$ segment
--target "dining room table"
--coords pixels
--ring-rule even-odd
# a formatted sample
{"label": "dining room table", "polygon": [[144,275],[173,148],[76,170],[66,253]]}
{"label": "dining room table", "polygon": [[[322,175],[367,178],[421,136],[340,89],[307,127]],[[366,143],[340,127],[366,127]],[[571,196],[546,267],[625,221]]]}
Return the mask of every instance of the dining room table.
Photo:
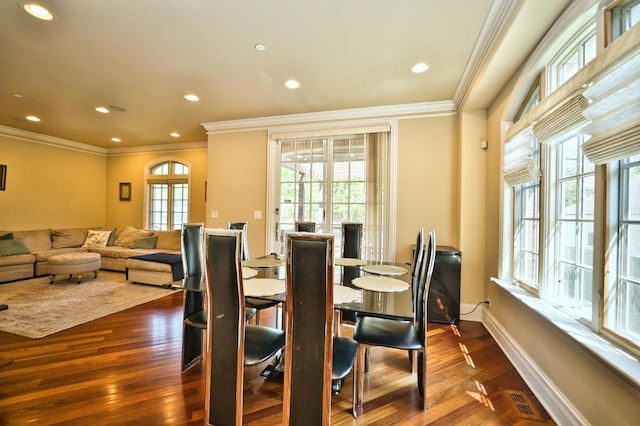
{"label": "dining room table", "polygon": [[[411,283],[410,265],[403,263],[399,263],[372,261],[365,261],[358,259],[346,259],[336,258],[334,262],[334,307],[339,313],[346,312],[392,319],[412,321],[414,313]],[[286,262],[281,256],[269,255],[260,258],[252,259],[243,262],[243,277],[245,296],[286,303]],[[344,267],[358,268],[358,276],[349,282],[342,282],[342,271]]]}

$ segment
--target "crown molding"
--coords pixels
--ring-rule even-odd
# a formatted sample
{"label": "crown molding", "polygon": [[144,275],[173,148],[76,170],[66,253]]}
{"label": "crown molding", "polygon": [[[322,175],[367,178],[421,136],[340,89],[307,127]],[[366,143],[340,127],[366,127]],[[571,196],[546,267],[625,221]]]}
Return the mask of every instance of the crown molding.
{"label": "crown molding", "polygon": [[69,149],[82,152],[107,156],[116,155],[122,155],[135,153],[162,152],[169,152],[193,150],[207,149],[208,145],[206,141],[196,142],[177,143],[127,147],[104,148],[47,135],[0,125],[0,136],[4,136],[25,141],[53,146],[60,148]]}
{"label": "crown molding", "polygon": [[465,100],[473,83],[482,72],[487,65],[491,56],[499,42],[503,36],[503,32],[520,0],[495,0],[492,4],[480,34],[454,94],[453,99],[454,104],[459,107]]}
{"label": "crown molding", "polygon": [[310,113],[293,114],[265,117],[201,123],[208,134],[254,130],[265,130],[274,126],[291,125],[316,122],[339,121],[374,118],[398,118],[410,116],[411,118],[447,114],[455,114],[457,110],[455,104],[451,101],[440,101],[438,102],[431,102],[349,109]]}
{"label": "crown molding", "polygon": [[0,135],[30,142],[38,143],[87,153],[102,155],[107,155],[107,149],[69,140],[47,135],[0,125]]}
{"label": "crown molding", "polygon": [[205,141],[200,142],[188,142],[182,143],[160,144],[143,146],[123,147],[118,147],[108,148],[107,152],[109,156],[124,155],[135,153],[147,153],[170,152],[207,149],[209,144]]}

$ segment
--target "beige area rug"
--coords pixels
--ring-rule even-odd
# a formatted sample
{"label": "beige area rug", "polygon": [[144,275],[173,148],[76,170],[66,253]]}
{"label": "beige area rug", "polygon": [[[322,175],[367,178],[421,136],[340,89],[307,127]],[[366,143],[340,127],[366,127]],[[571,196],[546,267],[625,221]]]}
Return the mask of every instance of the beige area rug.
{"label": "beige area rug", "polygon": [[155,286],[126,283],[124,273],[106,271],[99,271],[98,278],[94,279],[92,274],[87,274],[80,285],[74,280],[58,279],[50,286],[48,276],[4,284],[0,284],[0,302],[9,305],[8,309],[0,312],[0,331],[37,339],[119,311],[161,298],[175,291]]}

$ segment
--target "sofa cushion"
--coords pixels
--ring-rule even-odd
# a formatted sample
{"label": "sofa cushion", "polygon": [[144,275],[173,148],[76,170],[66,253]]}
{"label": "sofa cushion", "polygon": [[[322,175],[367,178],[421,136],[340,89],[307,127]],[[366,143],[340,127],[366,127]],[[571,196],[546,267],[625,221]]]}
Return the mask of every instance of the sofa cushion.
{"label": "sofa cushion", "polygon": [[14,238],[18,239],[18,238],[22,239],[31,252],[38,250],[51,250],[51,229],[44,229],[42,230],[16,231],[13,232]]}
{"label": "sofa cushion", "polygon": [[135,239],[131,247],[133,249],[152,249],[156,247],[156,242],[157,244],[158,237],[154,236],[150,236],[146,237],[142,237]]}
{"label": "sofa cushion", "polygon": [[176,251],[181,251],[181,230],[174,230],[172,231],[155,231],[153,235],[158,237],[156,248],[161,249]]}
{"label": "sofa cushion", "polygon": [[0,240],[5,240],[12,239],[14,238],[13,233],[5,233],[7,234],[0,235]]}
{"label": "sofa cushion", "polygon": [[32,254],[19,254],[21,255],[4,256],[0,256],[0,268],[8,268],[15,267],[21,265],[31,265],[31,269],[33,270],[33,265],[35,261],[35,256]]}
{"label": "sofa cushion", "polygon": [[24,254],[29,254],[30,251],[22,239],[9,239],[5,240],[0,240],[0,256],[8,256]]}
{"label": "sofa cushion", "polygon": [[55,249],[62,248],[66,248],[81,247],[85,241],[87,237],[87,231],[86,227],[81,229],[56,229],[52,230],[52,248]]}
{"label": "sofa cushion", "polygon": [[82,247],[106,247],[108,242],[111,231],[110,230],[106,231],[102,230],[88,230],[87,236]]}
{"label": "sofa cushion", "polygon": [[112,247],[106,246],[108,247],[90,247],[89,250],[90,252],[99,253],[102,258],[107,258],[116,259],[120,258],[120,254],[123,249],[122,247],[114,246],[110,246]]}
{"label": "sofa cushion", "polygon": [[138,238],[148,236],[152,236],[153,232],[151,231],[145,231],[134,228],[130,226],[126,226],[122,231],[114,243],[115,246],[125,247],[130,248],[135,240]]}

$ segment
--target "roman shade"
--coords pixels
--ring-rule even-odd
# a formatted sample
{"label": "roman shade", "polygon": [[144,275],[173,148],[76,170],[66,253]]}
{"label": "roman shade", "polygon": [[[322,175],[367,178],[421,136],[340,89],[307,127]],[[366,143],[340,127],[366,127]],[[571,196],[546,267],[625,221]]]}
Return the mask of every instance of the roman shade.
{"label": "roman shade", "polygon": [[510,186],[536,181],[540,179],[541,175],[536,155],[536,146],[533,126],[529,126],[506,142],[504,150],[504,164],[503,169],[504,175],[504,179]]}
{"label": "roman shade", "polygon": [[640,48],[631,53],[603,72],[583,94],[592,102],[582,113],[592,121],[582,131],[591,137],[582,147],[584,153],[590,161],[596,164],[604,164],[634,155],[640,154],[640,77],[638,71],[640,67]]}

